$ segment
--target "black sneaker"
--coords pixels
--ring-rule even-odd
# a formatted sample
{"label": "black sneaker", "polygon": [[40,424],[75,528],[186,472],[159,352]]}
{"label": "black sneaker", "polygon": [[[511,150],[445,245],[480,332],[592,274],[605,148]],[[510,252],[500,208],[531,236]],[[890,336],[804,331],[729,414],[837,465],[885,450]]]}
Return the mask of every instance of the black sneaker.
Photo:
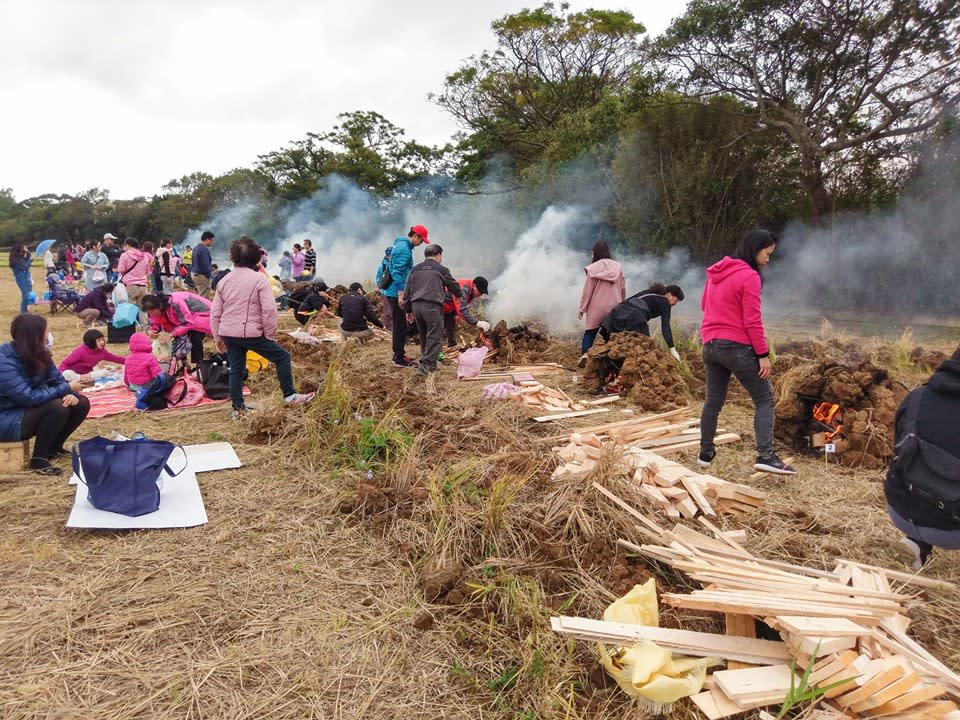
{"label": "black sneaker", "polygon": [[910,565],[913,570],[920,570],[928,562],[932,553],[933,546],[923,541],[907,537],[900,542],[910,551],[912,558]]}
{"label": "black sneaker", "polygon": [[765,458],[761,457],[757,457],[754,468],[759,471],[787,475],[794,475],[797,471],[791,466],[785,463],[775,454]]}
{"label": "black sneaker", "polygon": [[406,357],[401,360],[394,360],[392,365],[399,367],[409,368],[418,366],[419,364],[417,361],[411,358]]}
{"label": "black sneaker", "polygon": [[715,457],[716,453],[715,449],[706,450],[701,448],[697,461],[699,466],[705,468],[710,466]]}
{"label": "black sneaker", "polygon": [[63,472],[61,468],[52,465],[47,461],[33,460],[30,464],[29,468],[31,472],[42,475],[49,476],[60,476]]}

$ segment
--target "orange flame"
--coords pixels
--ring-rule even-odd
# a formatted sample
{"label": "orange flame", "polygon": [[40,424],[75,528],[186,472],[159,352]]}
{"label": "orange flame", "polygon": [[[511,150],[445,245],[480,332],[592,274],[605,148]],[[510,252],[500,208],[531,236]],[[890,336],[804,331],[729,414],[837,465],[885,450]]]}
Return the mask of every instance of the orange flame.
{"label": "orange flame", "polygon": [[834,430],[825,433],[825,442],[831,442],[843,429],[843,425],[838,423],[838,414],[842,420],[842,409],[840,405],[826,402],[822,402],[814,405],[812,413],[814,420],[834,428]]}

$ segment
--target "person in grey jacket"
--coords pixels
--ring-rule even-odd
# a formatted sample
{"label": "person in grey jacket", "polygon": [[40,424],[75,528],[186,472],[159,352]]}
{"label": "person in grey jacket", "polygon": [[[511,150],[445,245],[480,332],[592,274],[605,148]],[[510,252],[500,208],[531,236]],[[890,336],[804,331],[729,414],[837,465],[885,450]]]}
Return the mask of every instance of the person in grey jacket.
{"label": "person in grey jacket", "polygon": [[442,308],[446,293],[459,294],[460,287],[457,281],[446,267],[442,265],[442,247],[433,243],[425,251],[425,260],[412,268],[407,279],[403,294],[407,307],[411,308],[421,338],[421,356],[417,373],[424,376],[436,371],[438,358],[442,348],[444,328],[443,312]]}

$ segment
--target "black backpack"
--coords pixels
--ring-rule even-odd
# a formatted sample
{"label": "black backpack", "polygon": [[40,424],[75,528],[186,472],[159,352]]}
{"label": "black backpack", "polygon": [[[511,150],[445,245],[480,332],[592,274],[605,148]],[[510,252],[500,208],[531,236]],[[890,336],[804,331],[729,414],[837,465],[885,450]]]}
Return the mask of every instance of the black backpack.
{"label": "black backpack", "polygon": [[907,493],[923,500],[928,506],[932,506],[945,518],[960,522],[960,458],[925,440],[917,434],[919,407],[923,393],[914,391],[908,399],[903,414],[905,435],[894,446],[894,455],[887,477],[887,483],[896,482]]}
{"label": "black backpack", "polygon": [[230,369],[226,354],[217,354],[199,362],[198,367],[201,383],[208,398],[216,400],[229,398],[229,381]]}
{"label": "black backpack", "polygon": [[381,289],[387,289],[392,285],[394,281],[388,264],[384,264],[383,268],[377,279],[377,286]]}

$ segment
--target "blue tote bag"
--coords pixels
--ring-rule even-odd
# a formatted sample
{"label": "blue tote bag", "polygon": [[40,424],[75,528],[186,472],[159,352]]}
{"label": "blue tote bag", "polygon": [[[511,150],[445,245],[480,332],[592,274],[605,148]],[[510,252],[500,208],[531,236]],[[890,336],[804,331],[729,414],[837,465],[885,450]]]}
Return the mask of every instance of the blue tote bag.
{"label": "blue tote bag", "polygon": [[183,452],[182,446],[167,441],[147,439],[129,440],[112,440],[99,436],[76,443],[72,451],[73,470],[88,489],[88,500],[95,508],[134,517],[154,512],[159,508],[160,494],[158,483],[161,473],[165,469],[171,477],[178,475],[187,465],[175,473],[169,468],[168,462],[175,449],[179,448]]}

